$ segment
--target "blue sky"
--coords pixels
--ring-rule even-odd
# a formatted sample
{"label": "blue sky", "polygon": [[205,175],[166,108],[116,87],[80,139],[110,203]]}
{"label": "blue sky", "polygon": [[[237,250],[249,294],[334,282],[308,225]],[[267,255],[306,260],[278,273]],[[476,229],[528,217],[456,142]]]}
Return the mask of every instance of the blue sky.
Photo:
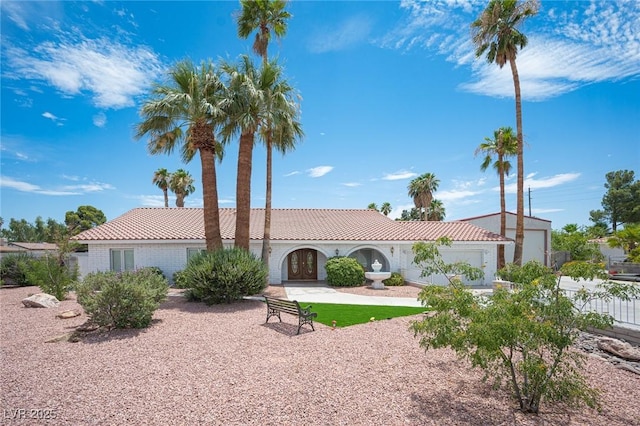
{"label": "blue sky", "polygon": [[[275,156],[273,208],[366,208],[369,203],[391,202],[394,217],[413,206],[406,187],[412,178],[429,171],[441,181],[435,197],[445,203],[446,221],[499,212],[498,178],[493,170],[480,171],[481,157],[474,157],[476,147],[501,126],[515,126],[513,85],[508,64],[503,70],[474,57],[469,26],[487,3],[458,0],[435,1],[323,2],[293,1],[287,7],[292,14],[287,35],[268,50],[284,66],[287,79],[302,94],[302,120],[305,136],[293,153]],[[63,222],[65,212],[81,205],[94,205],[112,219],[137,206],[163,206],[162,192],[151,183],[154,170],[184,168],[195,177],[196,192],[185,199],[186,207],[202,207],[199,160],[183,165],[178,155],[149,156],[144,140],[136,141],[133,136],[139,108],[152,83],[163,80],[166,70],[179,59],[236,59],[240,54],[251,53],[251,40],[238,40],[234,14],[240,9],[237,1],[41,2],[1,2],[1,88],[0,215],[7,224],[10,218],[33,220],[38,216]],[[531,190],[531,214],[551,221],[555,230],[570,222],[589,226],[589,211],[601,208],[606,172],[627,169],[640,176],[640,1],[542,1],[540,12],[522,27],[530,43],[517,57],[523,100],[525,188]],[[223,162],[217,168],[221,207],[234,207],[238,141],[228,144]],[[252,207],[264,207],[265,150],[258,145],[253,154]],[[515,168],[508,181],[507,209],[516,211]]]}

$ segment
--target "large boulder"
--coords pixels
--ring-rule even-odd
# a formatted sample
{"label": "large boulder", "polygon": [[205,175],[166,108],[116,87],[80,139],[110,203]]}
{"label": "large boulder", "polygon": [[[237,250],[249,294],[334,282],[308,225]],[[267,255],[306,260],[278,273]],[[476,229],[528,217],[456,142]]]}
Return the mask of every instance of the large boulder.
{"label": "large boulder", "polygon": [[39,293],[26,298],[21,301],[25,307],[46,308],[57,307],[60,303],[57,298],[51,295],[43,293]]}
{"label": "large boulder", "polygon": [[635,361],[640,361],[640,349],[635,347],[628,343],[617,339],[609,338],[600,338],[598,341],[598,348],[609,353],[626,360]]}

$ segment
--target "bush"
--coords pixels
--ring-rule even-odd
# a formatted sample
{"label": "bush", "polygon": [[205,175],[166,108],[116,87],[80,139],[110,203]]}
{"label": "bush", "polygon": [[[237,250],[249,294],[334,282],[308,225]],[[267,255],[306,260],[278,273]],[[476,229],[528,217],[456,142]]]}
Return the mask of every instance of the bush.
{"label": "bush", "polygon": [[184,289],[188,288],[187,275],[185,275],[184,271],[178,271],[173,274],[173,282],[175,287],[180,289]]}
{"label": "bush", "polygon": [[39,258],[34,258],[28,264],[25,272],[29,282],[40,287],[43,292],[54,296],[59,300],[64,300],[69,292],[71,287],[78,278],[78,274],[77,267],[71,267],[58,256],[48,254]]}
{"label": "bush", "polygon": [[5,285],[8,284],[22,286],[27,286],[31,285],[26,275],[26,271],[30,261],[34,259],[32,256],[26,253],[19,253],[15,254],[9,254],[2,258],[0,265],[0,278]]}
{"label": "bush", "polygon": [[[418,296],[424,306],[432,309],[433,314],[413,323],[411,327],[416,336],[420,336],[420,345],[426,349],[451,348],[462,358],[468,359],[472,365],[485,370],[485,378],[493,377],[496,388],[506,381],[522,412],[538,413],[542,401],[556,401],[574,405],[585,404],[590,407],[599,407],[597,390],[590,387],[580,371],[584,366],[585,355],[569,349],[582,329],[595,328],[602,329],[610,327],[613,322],[612,316],[580,309],[593,301],[609,302],[614,294],[624,300],[640,295],[640,289],[631,285],[603,282],[591,290],[584,288],[574,294],[569,294],[560,288],[560,276],[538,262],[530,262],[521,267],[512,264],[499,275],[515,283],[513,291],[496,290],[491,297],[475,295],[458,281],[454,281],[448,286],[426,286]],[[598,264],[578,262],[561,267],[561,273],[575,280],[606,277]],[[441,262],[441,257],[437,251],[433,254]]]}
{"label": "bush", "polygon": [[399,273],[397,272],[393,272],[390,278],[383,280],[383,283],[387,286],[402,286],[405,284],[403,276]]}
{"label": "bush", "polygon": [[205,302],[207,305],[218,304],[223,302],[230,303],[235,300],[239,300],[246,296],[258,294],[266,288],[268,274],[267,269],[263,262],[251,253],[243,249],[236,248],[218,250],[213,252],[202,252],[190,258],[185,269],[175,276],[176,284],[181,288],[187,288],[186,296],[189,300]]}
{"label": "bush", "polygon": [[167,281],[149,268],[145,268],[135,271],[128,271],[120,273],[112,272],[98,272],[88,274],[78,286],[76,291],[77,299],[93,322],[101,326],[120,328],[143,328],[148,326],[151,322],[154,311],[159,307],[160,302],[166,299],[168,288]]}
{"label": "bush", "polygon": [[327,273],[327,280],[328,284],[335,286],[350,287],[362,285],[365,281],[365,272],[361,264],[356,259],[348,257],[333,257],[328,259],[325,265],[325,269]]}

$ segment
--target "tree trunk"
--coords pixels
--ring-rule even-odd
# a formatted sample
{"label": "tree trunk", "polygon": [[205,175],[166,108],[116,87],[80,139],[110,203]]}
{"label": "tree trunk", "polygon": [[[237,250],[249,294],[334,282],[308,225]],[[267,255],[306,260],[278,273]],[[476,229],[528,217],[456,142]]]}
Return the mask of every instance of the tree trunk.
{"label": "tree trunk", "polygon": [[516,119],[517,135],[517,214],[515,240],[514,257],[513,263],[520,266],[522,265],[523,248],[524,240],[524,171],[523,148],[522,111],[519,78],[515,58],[511,57],[509,61],[513,77],[515,92]]}
{"label": "tree trunk", "polygon": [[[506,213],[505,190],[505,182],[504,169],[503,156],[500,151],[498,154],[499,173],[500,195],[500,233],[504,238],[506,235]],[[504,244],[499,244],[497,253],[498,257],[497,265],[498,269],[504,268],[505,264],[505,249]]]}
{"label": "tree trunk", "polygon": [[254,137],[254,133],[250,131],[241,133],[239,145],[236,196],[236,216],[235,239],[235,247],[243,248],[248,251],[250,243],[251,185],[252,155]]}
{"label": "tree trunk", "polygon": [[168,190],[166,188],[164,189],[163,190],[164,200],[164,204],[165,208],[168,208],[169,206],[168,194]]}
{"label": "tree trunk", "polygon": [[266,190],[265,213],[262,253],[262,260],[269,272],[270,242],[271,210],[272,198],[272,153],[271,138],[269,134],[266,146],[267,153],[266,176]]}
{"label": "tree trunk", "polygon": [[202,176],[203,198],[204,226],[206,245],[208,252],[223,248],[220,228],[220,224],[218,198],[216,170],[215,167],[215,153],[212,148],[199,148],[201,162]]}

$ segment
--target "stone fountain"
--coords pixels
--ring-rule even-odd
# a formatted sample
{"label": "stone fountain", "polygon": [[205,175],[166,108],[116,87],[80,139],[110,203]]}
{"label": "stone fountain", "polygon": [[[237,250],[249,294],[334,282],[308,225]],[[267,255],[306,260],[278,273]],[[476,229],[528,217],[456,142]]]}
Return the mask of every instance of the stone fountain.
{"label": "stone fountain", "polygon": [[373,280],[372,287],[374,289],[383,289],[386,287],[382,281],[391,277],[391,272],[380,272],[381,267],[382,269],[382,264],[379,263],[377,258],[372,265],[373,272],[365,272],[365,278]]}

